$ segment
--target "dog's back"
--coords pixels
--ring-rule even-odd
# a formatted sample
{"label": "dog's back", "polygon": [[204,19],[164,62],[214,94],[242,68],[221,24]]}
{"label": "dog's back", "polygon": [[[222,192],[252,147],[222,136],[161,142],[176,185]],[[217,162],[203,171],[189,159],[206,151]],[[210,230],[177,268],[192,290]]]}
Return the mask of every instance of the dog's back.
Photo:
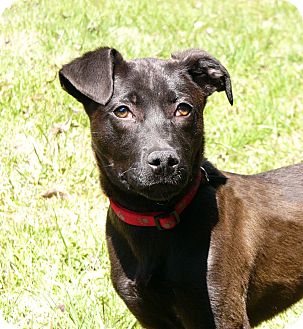
{"label": "dog's back", "polygon": [[290,202],[297,202],[303,204],[303,163],[289,166],[266,172],[255,175],[255,176],[268,181],[276,185],[279,185],[280,190],[282,194],[282,198]]}

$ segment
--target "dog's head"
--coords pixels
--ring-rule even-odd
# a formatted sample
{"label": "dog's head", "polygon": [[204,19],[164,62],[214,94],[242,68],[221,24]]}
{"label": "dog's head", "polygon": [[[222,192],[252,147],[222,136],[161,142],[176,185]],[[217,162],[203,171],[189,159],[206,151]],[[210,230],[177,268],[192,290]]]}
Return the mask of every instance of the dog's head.
{"label": "dog's head", "polygon": [[[163,60],[150,58],[125,61],[119,52],[114,49],[105,47],[88,53],[66,65],[59,72],[61,85],[66,91],[82,103],[90,119],[93,148],[101,174],[101,183],[107,193],[116,188],[141,195],[155,201],[169,200],[182,191],[197,173],[203,154],[204,145],[203,128],[203,111],[208,96],[215,91],[225,91],[231,105],[233,100],[230,76],[220,62],[204,51],[196,49],[189,50],[175,54],[168,60]],[[113,185],[109,189],[108,184]]]}

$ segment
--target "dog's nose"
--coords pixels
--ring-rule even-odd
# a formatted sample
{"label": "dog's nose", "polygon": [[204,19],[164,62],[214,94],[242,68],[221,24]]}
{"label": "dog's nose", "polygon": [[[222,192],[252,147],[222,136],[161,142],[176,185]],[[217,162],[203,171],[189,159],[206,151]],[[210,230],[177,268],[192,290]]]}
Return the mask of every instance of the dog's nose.
{"label": "dog's nose", "polygon": [[179,157],[178,156],[174,151],[169,150],[165,150],[163,151],[154,151],[149,154],[147,158],[148,165],[153,169],[155,170],[164,169],[173,169],[177,167],[180,161]]}

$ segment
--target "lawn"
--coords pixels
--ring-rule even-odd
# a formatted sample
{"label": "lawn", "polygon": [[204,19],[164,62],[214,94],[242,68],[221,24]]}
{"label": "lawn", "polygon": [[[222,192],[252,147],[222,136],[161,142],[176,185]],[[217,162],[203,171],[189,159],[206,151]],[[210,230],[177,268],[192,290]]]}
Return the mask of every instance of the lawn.
{"label": "lawn", "polygon": [[[295,8],[287,2],[275,0],[258,1],[230,0],[212,1],[174,0],[100,1],[95,0],[63,1],[39,0],[25,1],[19,0],[0,17],[0,140],[1,150],[0,173],[0,308],[5,319],[20,328],[76,329],[85,328],[127,329],[139,327],[114,292],[109,279],[109,264],[104,238],[105,215],[108,202],[100,191],[97,172],[90,145],[88,120],[80,105],[60,89],[57,75],[58,69],[74,57],[102,45],[109,45],[118,49],[127,58],[153,56],[167,58],[173,51],[195,47],[203,48],[216,56],[228,69],[232,77],[235,105],[230,107],[223,94],[216,93],[209,99],[205,118],[207,138],[206,154],[219,168],[242,173],[254,173],[302,161],[303,136],[302,132],[303,112],[303,21]],[[302,301],[288,311],[258,328],[281,329],[295,321],[303,309]],[[57,196],[45,198],[52,195],[52,190],[57,192]]]}

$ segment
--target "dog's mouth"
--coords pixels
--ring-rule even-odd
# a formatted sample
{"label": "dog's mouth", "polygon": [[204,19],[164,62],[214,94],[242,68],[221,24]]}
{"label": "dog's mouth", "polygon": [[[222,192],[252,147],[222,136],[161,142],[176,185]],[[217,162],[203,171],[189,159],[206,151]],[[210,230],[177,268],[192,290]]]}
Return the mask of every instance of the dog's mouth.
{"label": "dog's mouth", "polygon": [[157,175],[147,174],[142,171],[135,171],[129,172],[125,175],[121,175],[121,181],[126,188],[137,194],[139,194],[151,200],[161,202],[165,202],[170,200],[181,192],[187,184],[189,179],[188,174],[185,168],[180,168],[178,171],[170,175]]}

